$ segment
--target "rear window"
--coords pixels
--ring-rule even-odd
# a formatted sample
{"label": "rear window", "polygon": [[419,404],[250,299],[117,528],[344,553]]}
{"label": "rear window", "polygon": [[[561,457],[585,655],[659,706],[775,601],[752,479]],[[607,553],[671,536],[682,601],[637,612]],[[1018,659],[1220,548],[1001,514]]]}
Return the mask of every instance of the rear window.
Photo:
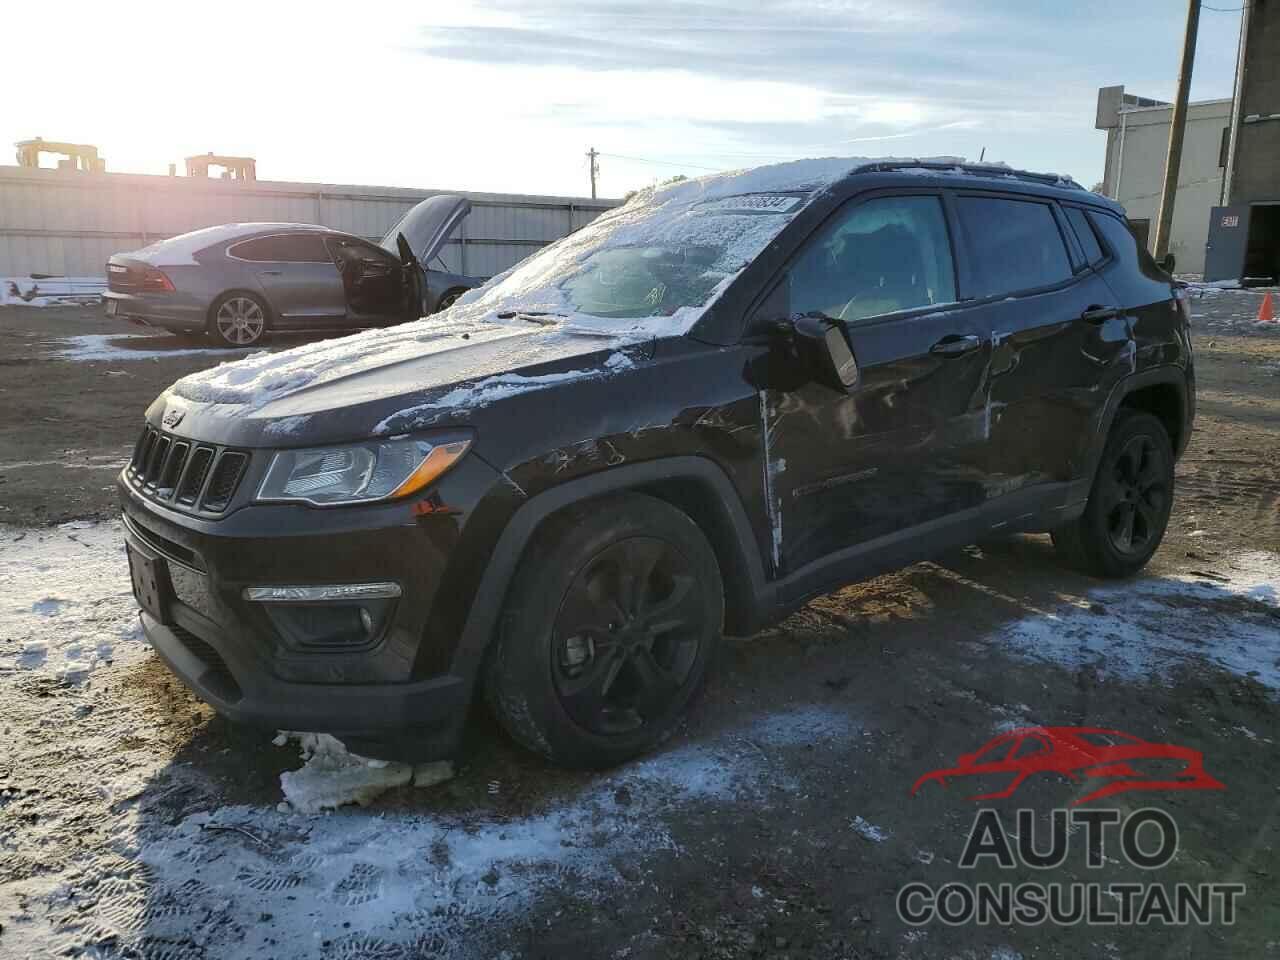
{"label": "rear window", "polygon": [[258,238],[234,245],[228,251],[231,255],[240,259],[258,262],[330,262],[324,243],[323,236],[317,233],[275,235]]}
{"label": "rear window", "polygon": [[961,197],[958,201],[959,216],[976,261],[978,289],[973,292],[978,299],[1006,295],[1053,285],[1071,279],[1073,273],[1064,241],[1050,206],[1041,202],[982,197]]}
{"label": "rear window", "polygon": [[1078,208],[1066,207],[1065,213],[1083,249],[1086,261],[1091,265],[1097,265],[1105,256],[1094,232],[1084,211]]}

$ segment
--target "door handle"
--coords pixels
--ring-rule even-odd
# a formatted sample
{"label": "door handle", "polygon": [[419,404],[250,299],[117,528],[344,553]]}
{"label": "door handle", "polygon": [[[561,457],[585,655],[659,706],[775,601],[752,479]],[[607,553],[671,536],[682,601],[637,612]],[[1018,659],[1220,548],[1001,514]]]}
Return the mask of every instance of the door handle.
{"label": "door handle", "polygon": [[284,272],[280,270],[263,270],[265,271],[260,271],[260,275],[265,276],[281,276]]}
{"label": "door handle", "polygon": [[1080,319],[1090,323],[1100,324],[1115,318],[1120,315],[1120,309],[1113,307],[1091,306],[1081,314]]}
{"label": "door handle", "polygon": [[972,352],[980,348],[982,342],[981,338],[975,335],[957,335],[953,334],[942,338],[930,348],[930,353],[948,358],[958,357]]}

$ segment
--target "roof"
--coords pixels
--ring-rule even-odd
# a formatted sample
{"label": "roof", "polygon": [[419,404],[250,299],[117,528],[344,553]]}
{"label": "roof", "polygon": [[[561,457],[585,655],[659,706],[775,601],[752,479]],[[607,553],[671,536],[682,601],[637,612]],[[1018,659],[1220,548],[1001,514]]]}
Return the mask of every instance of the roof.
{"label": "roof", "polygon": [[218,243],[275,231],[295,231],[339,232],[321,225],[300,223],[251,222],[247,223],[228,223],[205,228],[162,240],[126,254],[144,260],[156,266],[194,265],[193,253]]}

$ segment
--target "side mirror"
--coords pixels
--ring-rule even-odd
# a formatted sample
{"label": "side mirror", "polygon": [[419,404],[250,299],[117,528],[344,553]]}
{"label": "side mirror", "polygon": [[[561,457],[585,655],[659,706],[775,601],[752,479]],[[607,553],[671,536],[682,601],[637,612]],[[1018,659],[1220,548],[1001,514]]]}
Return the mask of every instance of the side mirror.
{"label": "side mirror", "polygon": [[1176,262],[1173,252],[1167,252],[1158,265],[1167,273],[1173,275]]}
{"label": "side mirror", "polygon": [[841,392],[848,392],[857,385],[859,378],[858,365],[839,322],[823,314],[807,313],[793,318],[788,325],[798,358],[810,371],[814,380]]}

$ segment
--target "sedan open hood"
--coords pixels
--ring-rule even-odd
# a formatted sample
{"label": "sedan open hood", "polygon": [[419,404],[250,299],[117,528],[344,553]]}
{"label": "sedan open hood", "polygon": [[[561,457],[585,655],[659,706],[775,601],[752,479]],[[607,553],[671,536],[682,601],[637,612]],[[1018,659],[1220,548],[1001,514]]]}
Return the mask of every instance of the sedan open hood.
{"label": "sedan open hood", "polygon": [[425,267],[432,258],[436,256],[455,228],[470,212],[472,205],[469,198],[451,194],[441,194],[422,201],[409,210],[399,222],[389,230],[379,244],[385,249],[398,254],[396,236],[403,234],[417,260]]}

